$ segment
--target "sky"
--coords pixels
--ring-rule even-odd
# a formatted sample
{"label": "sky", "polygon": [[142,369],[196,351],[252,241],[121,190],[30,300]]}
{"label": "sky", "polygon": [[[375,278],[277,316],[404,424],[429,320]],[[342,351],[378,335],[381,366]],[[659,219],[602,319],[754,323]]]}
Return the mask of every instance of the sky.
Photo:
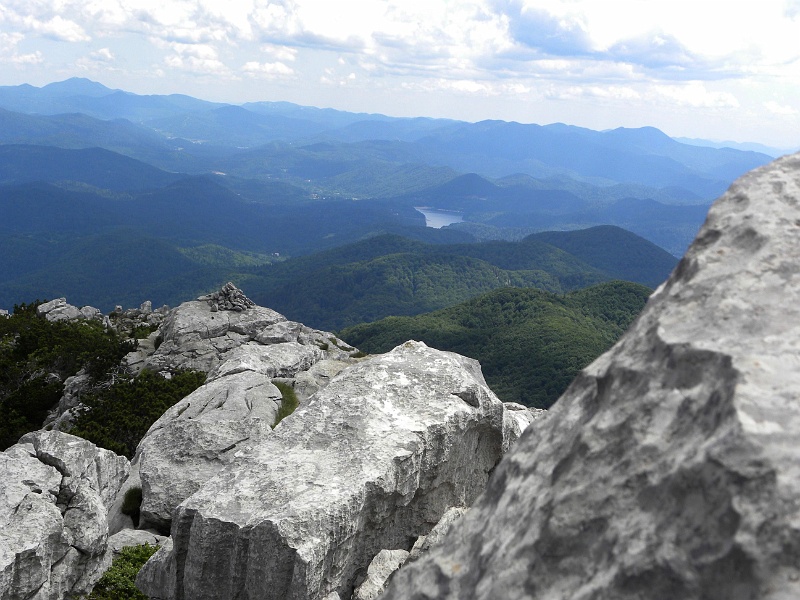
{"label": "sky", "polygon": [[543,124],[559,122],[601,130],[618,127],[655,126],[674,136],[761,143],[780,148],[800,148],[800,0],[108,0],[0,0],[0,86],[27,83],[39,86],[77,76],[140,94],[183,93],[208,100],[236,103],[266,100],[400,116],[444,117],[472,121],[491,119]]}

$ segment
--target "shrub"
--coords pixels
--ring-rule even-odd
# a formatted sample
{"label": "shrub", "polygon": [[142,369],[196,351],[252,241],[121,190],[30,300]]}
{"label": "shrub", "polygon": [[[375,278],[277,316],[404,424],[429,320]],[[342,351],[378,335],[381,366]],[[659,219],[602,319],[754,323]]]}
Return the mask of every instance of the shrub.
{"label": "shrub", "polygon": [[128,489],[125,493],[122,504],[120,509],[122,513],[131,517],[135,527],[138,527],[141,506],[143,498],[142,493],[142,488],[139,486],[135,486]]}
{"label": "shrub", "polygon": [[158,548],[145,543],[144,545],[127,547],[123,548],[118,556],[114,559],[110,568],[105,572],[86,600],[147,600],[147,596],[141,593],[135,586],[135,578],[144,563],[155,553]]}
{"label": "shrub", "polygon": [[178,372],[169,379],[145,369],[135,378],[121,377],[113,385],[80,399],[85,406],[69,433],[82,437],[102,447],[132,459],[139,442],[152,424],[172,406],[203,384],[205,380],[205,373],[193,371]]}
{"label": "shrub", "polygon": [[16,305],[12,316],[0,320],[0,451],[14,444],[22,434],[40,428],[49,410],[53,408],[63,393],[63,380],[83,369],[96,381],[103,381],[116,370],[122,357],[136,347],[136,340],[125,340],[113,331],[104,329],[101,323],[92,321],[50,322],[36,315],[37,303]]}
{"label": "shrub", "polygon": [[280,381],[273,381],[273,383],[280,391],[282,395],[282,400],[276,418],[273,429],[279,424],[282,419],[294,412],[299,405],[299,401],[294,390],[291,385],[285,383]]}

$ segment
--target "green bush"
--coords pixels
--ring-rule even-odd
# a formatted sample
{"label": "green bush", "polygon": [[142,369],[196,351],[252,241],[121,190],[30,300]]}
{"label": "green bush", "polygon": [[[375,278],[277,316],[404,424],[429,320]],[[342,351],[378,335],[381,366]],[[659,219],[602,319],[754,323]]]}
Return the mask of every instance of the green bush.
{"label": "green bush", "polygon": [[83,368],[97,382],[105,380],[117,367],[122,357],[136,347],[136,340],[126,340],[111,330],[104,329],[101,323],[93,321],[51,322],[36,315],[37,303],[17,305],[9,318],[0,319],[0,450],[12,445],[25,433],[40,428],[49,410],[53,408],[63,393],[63,381]]}
{"label": "green bush", "polygon": [[98,445],[130,458],[134,455],[137,445],[152,424],[171,407],[205,382],[205,373],[190,371],[177,372],[169,379],[145,369],[135,378],[121,377],[112,385],[96,393],[84,397],[80,400],[85,406],[69,433],[82,437]]}
{"label": "green bush", "polygon": [[134,526],[138,527],[141,506],[143,498],[142,493],[142,488],[139,486],[135,486],[128,489],[125,493],[122,504],[120,509],[122,513],[131,517],[134,523]]}
{"label": "green bush", "polygon": [[135,586],[135,578],[141,568],[158,548],[145,543],[144,545],[127,547],[123,548],[118,556],[114,559],[110,568],[105,572],[86,600],[147,600],[147,596],[141,593]]}
{"label": "green bush", "polygon": [[291,385],[285,383],[280,381],[273,381],[273,383],[280,391],[282,395],[282,401],[277,414],[273,429],[279,424],[282,419],[294,412],[299,405],[299,401],[294,390]]}

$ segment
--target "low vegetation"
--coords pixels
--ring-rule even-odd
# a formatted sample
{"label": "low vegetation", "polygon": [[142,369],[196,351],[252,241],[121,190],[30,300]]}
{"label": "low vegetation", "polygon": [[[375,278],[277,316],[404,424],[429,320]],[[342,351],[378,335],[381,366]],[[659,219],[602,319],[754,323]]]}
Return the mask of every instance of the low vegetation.
{"label": "low vegetation", "polygon": [[94,321],[66,322],[50,322],[35,315],[39,302],[15,306],[12,316],[0,319],[0,448],[4,449],[12,445],[25,433],[40,428],[48,413],[57,403],[63,393],[65,378],[76,374],[82,369],[97,382],[101,382],[114,372],[122,357],[136,347],[136,341],[125,339]]}
{"label": "low vegetation", "polygon": [[141,568],[153,554],[157,551],[158,547],[153,545],[146,544],[137,546],[125,547],[113,561],[111,566],[102,576],[86,600],[147,600],[147,596],[141,593],[135,585],[135,578]]}
{"label": "low vegetation", "polygon": [[273,429],[286,417],[293,413],[299,405],[299,401],[292,386],[284,382],[273,380],[273,384],[278,388],[282,395],[282,401],[277,414],[273,428]]}
{"label": "low vegetation", "polygon": [[134,455],[137,445],[152,424],[168,409],[205,382],[205,373],[187,370],[176,373],[169,379],[145,369],[136,377],[120,376],[112,384],[80,399],[84,406],[69,433],[82,437],[98,445],[130,458]]}

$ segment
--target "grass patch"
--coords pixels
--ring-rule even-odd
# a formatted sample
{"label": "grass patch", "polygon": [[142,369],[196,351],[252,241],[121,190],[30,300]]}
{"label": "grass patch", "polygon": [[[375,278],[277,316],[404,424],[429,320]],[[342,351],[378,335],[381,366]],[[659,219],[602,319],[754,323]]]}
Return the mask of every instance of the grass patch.
{"label": "grass patch", "polygon": [[137,574],[146,561],[155,553],[158,547],[146,544],[138,546],[132,546],[123,548],[120,553],[113,561],[111,566],[102,576],[86,600],[148,600],[146,596],[139,591],[134,582]]}
{"label": "grass patch", "polygon": [[299,405],[299,401],[292,386],[280,381],[273,381],[273,383],[280,391],[282,395],[282,400],[276,418],[273,429],[279,424],[281,420],[294,412]]}

